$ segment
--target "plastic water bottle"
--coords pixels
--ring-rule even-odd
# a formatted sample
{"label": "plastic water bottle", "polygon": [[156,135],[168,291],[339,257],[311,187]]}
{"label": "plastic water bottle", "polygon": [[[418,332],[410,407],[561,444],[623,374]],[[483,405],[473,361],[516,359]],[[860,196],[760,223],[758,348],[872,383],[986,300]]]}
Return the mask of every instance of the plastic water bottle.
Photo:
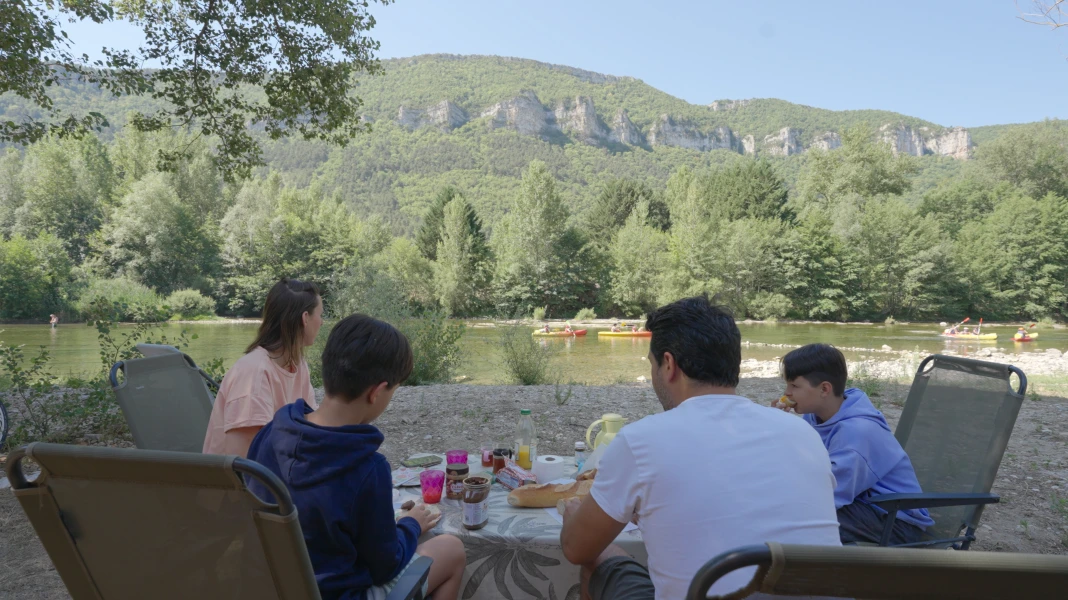
{"label": "plastic water bottle", "polygon": [[581,471],[586,460],[586,446],[585,442],[580,441],[575,443],[574,447],[575,451],[575,461],[578,471]]}
{"label": "plastic water bottle", "polygon": [[517,426],[515,448],[515,459],[517,464],[524,469],[531,469],[537,457],[537,438],[536,429],[532,418],[530,409],[522,409],[520,418]]}

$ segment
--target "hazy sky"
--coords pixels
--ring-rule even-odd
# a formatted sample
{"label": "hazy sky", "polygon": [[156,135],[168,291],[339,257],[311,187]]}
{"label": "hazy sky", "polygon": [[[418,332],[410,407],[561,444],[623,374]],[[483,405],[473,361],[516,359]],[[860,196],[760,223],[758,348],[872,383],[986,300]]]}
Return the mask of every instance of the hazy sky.
{"label": "hazy sky", "polygon": [[[1020,21],[1014,0],[895,0],[891,2],[826,1],[758,2],[729,1],[541,0],[537,2],[502,0],[401,0],[387,6],[372,5],[379,23],[371,35],[382,42],[380,57],[401,57],[427,53],[488,54],[528,58],[612,74],[632,76],[691,103],[706,104],[716,99],[770,97],[834,110],[873,108],[891,110],[946,125],[974,126],[1068,117],[1068,28],[1055,31]],[[104,44],[136,43],[137,35],[123,27],[79,27],[73,33],[79,50],[89,52]],[[1021,8],[1030,9],[1030,0],[1018,0]]]}

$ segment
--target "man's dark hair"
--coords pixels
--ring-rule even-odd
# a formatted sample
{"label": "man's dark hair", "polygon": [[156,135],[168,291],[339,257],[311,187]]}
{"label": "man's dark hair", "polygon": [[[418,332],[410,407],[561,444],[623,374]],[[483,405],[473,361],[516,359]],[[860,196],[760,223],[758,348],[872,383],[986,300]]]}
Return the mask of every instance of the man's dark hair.
{"label": "man's dark hair", "polygon": [[741,356],[741,334],[732,316],[726,308],[712,305],[705,295],[680,300],[657,309],[648,317],[645,328],[651,332],[651,353],[659,366],[666,351],[670,352],[684,374],[693,379],[716,386],[736,387],[739,380]]}
{"label": "man's dark hair", "polygon": [[830,382],[835,396],[843,396],[848,373],[846,361],[842,353],[836,348],[828,344],[821,344],[817,343],[804,346],[787,353],[781,360],[783,378],[788,382],[802,376],[813,388],[824,382]]}
{"label": "man's dark hair", "polygon": [[406,380],[413,370],[413,356],[409,342],[403,334],[389,324],[362,314],[353,314],[337,323],[331,331],[322,355],[322,374],[325,391],[327,395],[349,401],[353,400],[373,386],[383,382],[393,387]]}

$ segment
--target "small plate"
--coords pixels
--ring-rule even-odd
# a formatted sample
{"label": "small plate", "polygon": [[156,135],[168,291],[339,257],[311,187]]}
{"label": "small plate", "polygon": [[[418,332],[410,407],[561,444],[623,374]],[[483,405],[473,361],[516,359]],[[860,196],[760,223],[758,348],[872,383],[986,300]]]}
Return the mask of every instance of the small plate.
{"label": "small plate", "polygon": [[420,468],[414,468],[402,467],[392,472],[392,485],[403,487],[419,487],[420,485],[418,474],[426,469]]}

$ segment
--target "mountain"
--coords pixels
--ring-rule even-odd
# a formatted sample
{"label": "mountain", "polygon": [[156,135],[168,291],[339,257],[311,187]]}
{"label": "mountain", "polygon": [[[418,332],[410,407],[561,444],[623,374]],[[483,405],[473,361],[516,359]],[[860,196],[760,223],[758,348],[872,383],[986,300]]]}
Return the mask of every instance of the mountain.
{"label": "mountain", "polygon": [[[834,149],[841,130],[861,122],[874,126],[895,151],[922,157],[914,196],[960,170],[962,159],[968,158],[975,141],[993,139],[1011,125],[986,128],[974,139],[967,129],[944,126],[893,112],[876,110],[832,111],[772,99],[722,100],[704,106],[687,103],[634,78],[602,74],[530,60],[490,56],[427,55],[383,61],[385,75],[361,79],[353,89],[365,102],[363,117],[372,123],[372,133],[358,136],[345,148],[294,140],[264,141],[266,163],[298,186],[313,182],[338,190],[356,212],[384,214],[400,233],[413,231],[434,194],[443,185],[454,185],[465,193],[490,227],[510,204],[521,172],[533,158],[546,162],[569,197],[573,215],[581,215],[602,183],[616,177],[629,177],[661,183],[680,165],[698,169],[742,160],[746,155],[769,158],[791,183],[808,148]],[[118,128],[129,110],[151,110],[152,100],[138,97],[114,98],[89,86],[69,85],[56,93],[56,106],[69,110],[99,110]],[[0,98],[0,117],[15,118],[35,112],[9,96]]]}

